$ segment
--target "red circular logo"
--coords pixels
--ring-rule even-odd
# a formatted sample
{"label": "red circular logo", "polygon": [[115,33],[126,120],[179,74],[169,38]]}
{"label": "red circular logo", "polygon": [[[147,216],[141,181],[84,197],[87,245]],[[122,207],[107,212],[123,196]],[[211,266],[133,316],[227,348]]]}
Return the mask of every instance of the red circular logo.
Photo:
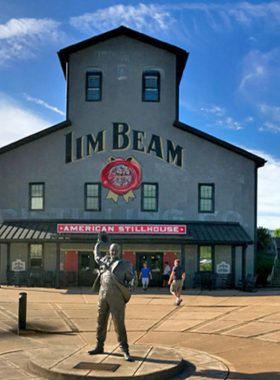
{"label": "red circular logo", "polygon": [[141,178],[141,170],[138,164],[133,162],[118,158],[110,162],[102,169],[101,176],[102,185],[117,194],[122,195],[126,193],[139,187]]}

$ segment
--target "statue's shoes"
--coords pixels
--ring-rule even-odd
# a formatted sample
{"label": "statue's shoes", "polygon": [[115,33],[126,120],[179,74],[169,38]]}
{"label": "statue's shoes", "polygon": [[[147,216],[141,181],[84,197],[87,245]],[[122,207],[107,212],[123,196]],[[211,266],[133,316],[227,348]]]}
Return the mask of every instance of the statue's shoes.
{"label": "statue's shoes", "polygon": [[88,354],[91,355],[95,355],[104,353],[104,349],[102,347],[98,347],[98,346],[96,347],[92,350],[88,351]]}
{"label": "statue's shoes", "polygon": [[129,354],[128,352],[124,352],[124,354],[123,352],[124,358],[126,361],[133,362],[133,360]]}

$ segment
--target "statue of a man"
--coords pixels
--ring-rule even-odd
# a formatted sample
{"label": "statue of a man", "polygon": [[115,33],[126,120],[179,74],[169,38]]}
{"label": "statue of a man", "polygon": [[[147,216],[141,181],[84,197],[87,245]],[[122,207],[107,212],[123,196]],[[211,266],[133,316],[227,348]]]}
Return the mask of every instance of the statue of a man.
{"label": "statue of a man", "polygon": [[97,323],[96,340],[96,347],[92,350],[87,352],[91,355],[100,354],[104,352],[104,343],[106,338],[107,326],[109,315],[111,313],[119,344],[123,352],[125,360],[130,361],[129,349],[127,339],[127,335],[124,321],[125,317],[125,306],[131,296],[129,285],[134,278],[131,261],[120,259],[121,249],[119,244],[111,244],[109,250],[109,255],[102,257],[99,251],[99,247],[101,243],[100,237],[98,239],[94,249],[94,256],[95,260],[99,266],[99,274],[93,286],[93,290],[99,290]]}

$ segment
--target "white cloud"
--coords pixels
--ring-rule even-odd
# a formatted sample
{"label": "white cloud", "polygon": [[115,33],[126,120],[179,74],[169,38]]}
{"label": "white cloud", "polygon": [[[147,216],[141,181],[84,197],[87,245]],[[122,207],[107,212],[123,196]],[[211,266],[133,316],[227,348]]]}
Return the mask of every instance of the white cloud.
{"label": "white cloud", "polygon": [[233,16],[238,22],[246,26],[250,26],[253,21],[257,21],[264,22],[267,26],[279,22],[280,18],[280,6],[279,2],[272,2],[265,4],[264,3],[260,4],[254,4],[246,2],[241,2],[236,4],[225,5],[230,7],[228,10],[229,14]]}
{"label": "white cloud", "polygon": [[16,102],[12,99],[0,93],[0,118],[1,122],[0,139],[0,147],[4,146],[25,137],[44,129],[52,125],[47,120],[43,119],[30,110],[23,108],[20,104]]}
{"label": "white cloud", "polygon": [[222,128],[223,129],[239,130],[243,129],[243,127],[240,123],[236,121],[231,117],[228,116],[223,119],[217,120],[215,124],[217,126]]}
{"label": "white cloud", "polygon": [[264,158],[267,162],[264,167],[260,168],[258,171],[258,226],[261,226],[270,229],[280,228],[280,160],[264,152],[256,151],[251,151],[252,153]]}
{"label": "white cloud", "polygon": [[221,116],[225,114],[225,109],[221,107],[213,105],[209,108],[200,108],[202,109],[200,110],[205,112],[214,114],[218,116]]}
{"label": "white cloud", "polygon": [[0,47],[0,65],[4,65],[8,62],[14,59],[26,59],[35,58],[38,47],[43,46],[50,42],[61,41],[64,37],[64,33],[58,31],[60,23],[53,20],[45,19],[29,19],[12,19],[5,24],[0,25],[0,38],[1,42]]}
{"label": "white cloud", "polygon": [[70,20],[70,24],[83,32],[90,33],[98,32],[110,29],[123,25],[150,33],[156,31],[167,31],[175,22],[175,20],[168,10],[166,6],[155,5],[151,4],[146,5],[141,3],[136,6],[119,4],[106,8],[98,10],[93,13],[88,13],[78,17],[72,17]]}
{"label": "white cloud", "polygon": [[273,106],[266,104],[260,104],[259,107],[260,111],[266,116],[270,115],[269,116],[274,120],[280,122],[280,107],[278,106]]}
{"label": "white cloud", "polygon": [[231,116],[227,115],[226,109],[222,107],[216,105],[212,105],[212,106],[205,108],[200,108],[200,109],[208,119],[212,119],[213,120],[212,124],[208,124],[208,126],[215,126],[223,129],[240,130],[244,128],[244,125],[251,121],[252,117],[247,117],[243,122],[239,122],[233,119]]}
{"label": "white cloud", "polygon": [[[274,32],[278,29],[280,18],[280,4],[276,2],[257,4],[242,1],[237,3],[229,2],[219,4],[206,2],[182,2],[178,4],[167,3],[165,4],[149,4],[127,5],[119,4],[102,9],[100,9],[93,13],[87,13],[81,16],[70,18],[70,24],[74,27],[87,33],[98,32],[114,28],[122,24],[132,28],[150,32],[159,31],[165,31],[171,28],[175,24],[175,19],[181,19],[181,26],[184,30],[187,22],[192,25],[195,31],[196,26],[194,18],[198,12],[205,17],[205,21],[216,33],[223,33],[227,30],[230,30],[236,23],[246,28],[259,23],[263,31],[268,30]],[[175,13],[180,13],[180,17],[175,17]],[[189,35],[189,25],[187,31]],[[196,30],[199,34],[200,31]]]}
{"label": "white cloud", "polygon": [[271,91],[271,87],[275,86],[275,82],[278,83],[279,88],[279,78],[280,70],[279,66],[280,54],[280,49],[276,48],[278,49],[273,49],[267,52],[262,52],[258,50],[253,50],[249,52],[246,56],[243,61],[243,73],[242,77],[240,81],[239,90],[242,91],[250,91],[250,93],[257,88],[262,92],[258,95],[262,95]]}
{"label": "white cloud", "polygon": [[247,29],[253,27],[257,24],[261,27],[263,32],[268,31],[274,33],[279,33],[280,10],[280,6],[279,2],[274,2],[258,4],[254,4],[243,1],[240,2],[225,2],[220,4],[208,2],[188,2],[171,5],[165,5],[166,9],[180,12],[180,13],[184,12],[185,17],[190,20],[196,14],[200,15],[201,14],[205,16],[205,21],[216,33],[222,33],[233,28],[235,23]]}
{"label": "white cloud", "polygon": [[25,99],[36,104],[40,105],[57,113],[61,115],[65,115],[65,113],[57,108],[57,107],[50,106],[49,104],[42,100],[34,98],[26,94],[24,94],[22,95],[26,98]]}
{"label": "white cloud", "polygon": [[275,132],[279,132],[280,113],[280,109],[279,105],[280,101],[279,91],[280,83],[280,69],[279,65],[280,57],[280,49],[276,48],[264,53],[257,50],[250,51],[244,59],[243,61],[242,78],[239,85],[238,94],[242,96],[248,103],[255,108],[262,120],[262,125],[259,131]]}
{"label": "white cloud", "polygon": [[254,120],[252,116],[249,116],[244,119],[244,123],[250,123],[254,121]]}
{"label": "white cloud", "polygon": [[263,126],[259,128],[259,131],[262,132],[269,132],[276,133],[274,134],[280,133],[280,124],[277,124],[279,125],[273,123],[267,122],[263,124]]}
{"label": "white cloud", "polygon": [[231,117],[227,117],[225,121],[225,125],[227,129],[239,130],[243,129],[242,125],[238,122],[236,121]]}

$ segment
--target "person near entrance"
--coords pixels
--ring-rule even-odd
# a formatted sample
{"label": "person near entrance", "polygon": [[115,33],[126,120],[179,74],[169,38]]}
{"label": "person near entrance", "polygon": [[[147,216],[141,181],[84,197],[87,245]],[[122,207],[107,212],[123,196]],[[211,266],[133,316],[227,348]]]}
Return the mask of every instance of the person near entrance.
{"label": "person near entrance", "polygon": [[104,352],[104,344],[106,337],[107,327],[109,315],[111,313],[120,348],[123,352],[125,360],[132,361],[132,360],[129,354],[129,348],[127,340],[127,335],[124,321],[125,317],[125,306],[131,297],[131,293],[128,287],[132,284],[134,277],[131,261],[120,259],[121,249],[119,244],[111,244],[109,250],[109,254],[104,257],[101,256],[99,249],[101,242],[99,236],[94,249],[94,258],[99,267],[99,274],[93,285],[93,290],[99,290],[97,313],[96,340],[96,347],[92,350],[87,352],[91,355],[100,354]]}
{"label": "person near entrance", "polygon": [[172,268],[172,272],[170,278],[168,282],[168,285],[172,285],[170,287],[170,291],[172,295],[176,298],[175,305],[178,306],[182,303],[182,299],[180,298],[183,286],[183,283],[185,279],[185,274],[183,268],[180,264],[180,262],[177,258],[174,262],[174,267]]}
{"label": "person near entrance", "polygon": [[168,263],[169,262],[165,262],[164,266],[163,277],[163,285],[161,286],[166,287],[168,286],[169,276],[170,278],[171,269]]}
{"label": "person near entrance", "polygon": [[139,280],[140,282],[142,278],[142,281],[143,291],[147,291],[148,286],[149,282],[149,280],[152,280],[152,275],[150,270],[151,269],[147,267],[147,263],[144,263],[140,273]]}

